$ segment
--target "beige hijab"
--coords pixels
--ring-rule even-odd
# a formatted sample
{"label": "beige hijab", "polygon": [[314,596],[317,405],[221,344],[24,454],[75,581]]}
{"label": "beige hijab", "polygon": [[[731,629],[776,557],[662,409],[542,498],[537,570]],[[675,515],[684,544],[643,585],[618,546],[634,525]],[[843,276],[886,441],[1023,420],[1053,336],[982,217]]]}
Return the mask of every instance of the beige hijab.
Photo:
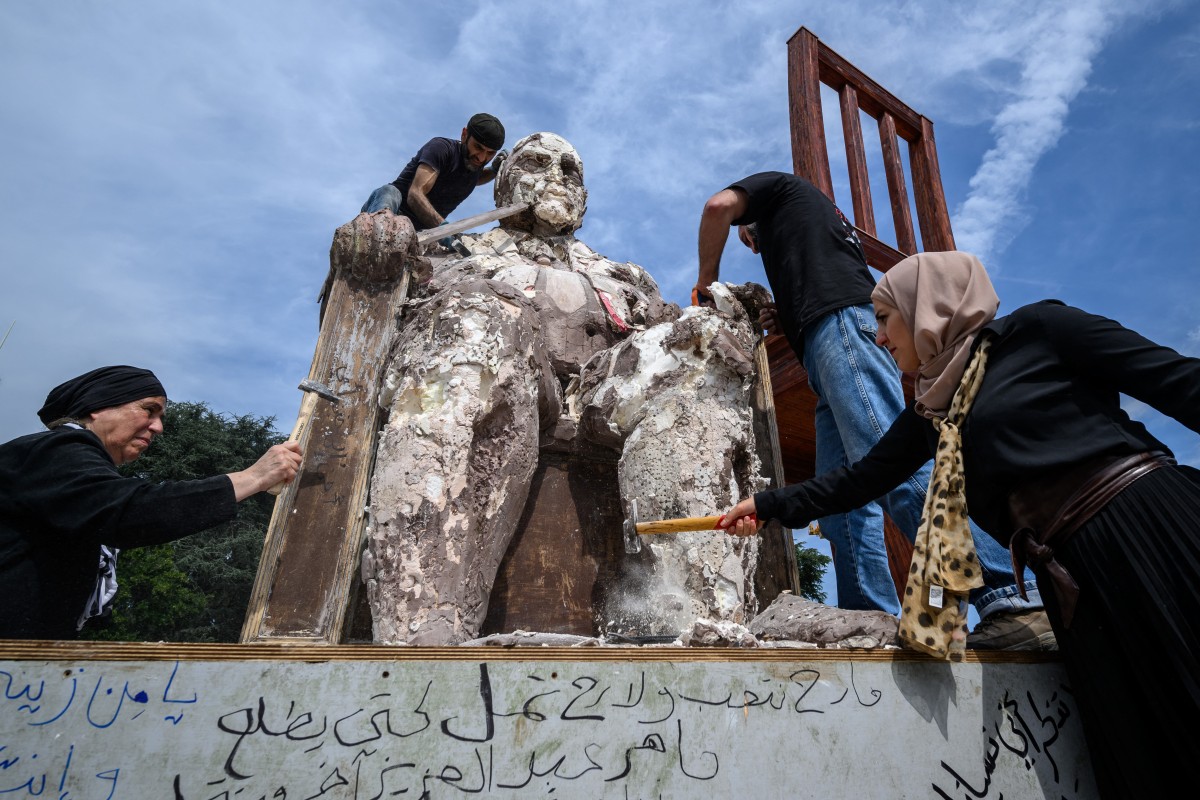
{"label": "beige hijab", "polygon": [[915,410],[927,418],[944,418],[964,373],[973,341],[980,330],[994,319],[1000,303],[984,268],[974,255],[958,251],[918,253],[901,261],[884,274],[872,293],[872,299],[896,309],[913,333],[913,343],[920,363],[915,386]]}

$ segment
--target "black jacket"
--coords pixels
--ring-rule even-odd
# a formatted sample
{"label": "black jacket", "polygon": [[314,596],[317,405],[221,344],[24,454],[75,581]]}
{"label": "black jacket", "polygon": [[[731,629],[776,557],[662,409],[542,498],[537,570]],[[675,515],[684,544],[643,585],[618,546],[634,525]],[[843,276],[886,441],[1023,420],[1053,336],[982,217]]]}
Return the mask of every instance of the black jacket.
{"label": "black jacket", "polygon": [[[1120,394],[1126,393],[1200,433],[1200,359],[1185,357],[1113,322],[1050,299],[1021,308],[984,328],[994,335],[983,383],[962,429],[965,480],[969,514],[985,530],[1006,545],[1012,531],[1007,512],[1007,494],[1022,484],[1058,475],[1066,467],[1095,456],[1131,454],[1153,450],[1171,452],[1120,408]],[[872,450],[859,462],[799,484],[755,494],[757,514],[764,519],[778,519],[788,527],[802,527],[815,518],[854,509],[885,494],[931,458],[938,439],[932,422],[906,408]]]}
{"label": "black jacket", "polygon": [[89,431],[65,427],[18,438],[0,446],[0,588],[5,600],[0,605],[0,638],[75,638],[77,621],[94,586],[101,544],[121,548],[160,544],[212,527],[236,516],[236,502],[232,482],[224,475],[201,480],[156,484],[121,476],[98,437]]}

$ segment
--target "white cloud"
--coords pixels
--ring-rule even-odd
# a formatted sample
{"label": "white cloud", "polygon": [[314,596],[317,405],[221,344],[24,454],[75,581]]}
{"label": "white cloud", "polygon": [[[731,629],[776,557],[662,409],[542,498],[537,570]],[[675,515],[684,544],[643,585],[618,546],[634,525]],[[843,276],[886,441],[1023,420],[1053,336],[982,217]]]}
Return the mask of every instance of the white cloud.
{"label": "white cloud", "polygon": [[1021,201],[1038,161],[1062,136],[1071,102],[1085,86],[1094,59],[1105,38],[1127,14],[1122,4],[1102,1],[1091,3],[1052,4],[1040,7],[1024,17],[1015,19],[1011,30],[1022,36],[1023,44],[1013,50],[1011,58],[1020,66],[1020,78],[1012,85],[1001,88],[1010,96],[993,120],[992,129],[997,142],[984,156],[981,164],[971,180],[969,196],[953,218],[957,246],[978,254],[985,263],[992,263],[992,257],[1005,246],[1029,218]]}
{"label": "white cloud", "polygon": [[[951,2],[893,4],[614,2],[323,3],[310,0],[240,4],[199,0],[180,6],[115,0],[101,4],[3,4],[0,8],[0,126],[6,133],[0,156],[0,330],[17,323],[0,356],[0,441],[35,428],[34,412],[49,386],[101,363],[136,363],[159,369],[173,397],[211,401],[220,411],[277,415],[286,431],[300,399],[294,386],[307,372],[316,335],[316,304],[334,228],[352,217],[371,189],[393,178],[418,146],[433,135],[456,135],[472,112],[487,109],[504,119],[511,142],[532,130],[556,130],[583,154],[591,200],[581,238],[603,254],[651,268],[670,300],[686,302],[695,271],[696,226],[708,195],[752,171],[790,168],[786,41],[802,25],[939,125],[992,125],[996,137],[986,157],[968,153],[973,192],[954,223],[961,244],[996,251],[1022,221],[1022,196],[1038,162],[1055,143],[1102,43],[1122,13],[1114,4],[995,2],[979,8]],[[730,247],[724,277],[763,281],[758,261]],[[459,209],[463,216],[492,206],[485,187]],[[944,173],[957,145],[938,135]]]}

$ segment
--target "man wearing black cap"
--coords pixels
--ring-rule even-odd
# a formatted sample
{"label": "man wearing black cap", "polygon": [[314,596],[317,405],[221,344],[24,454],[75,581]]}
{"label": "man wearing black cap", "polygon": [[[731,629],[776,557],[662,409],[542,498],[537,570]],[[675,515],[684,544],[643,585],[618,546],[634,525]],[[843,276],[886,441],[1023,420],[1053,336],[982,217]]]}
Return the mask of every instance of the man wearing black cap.
{"label": "man wearing black cap", "polygon": [[478,186],[493,180],[507,155],[502,149],[505,135],[504,128],[497,118],[489,114],[480,113],[471,117],[459,140],[442,137],[436,137],[427,142],[410,161],[394,181],[375,190],[362,207],[361,212],[372,213],[386,209],[395,214],[409,216],[417,230],[437,227],[445,222],[445,218]]}

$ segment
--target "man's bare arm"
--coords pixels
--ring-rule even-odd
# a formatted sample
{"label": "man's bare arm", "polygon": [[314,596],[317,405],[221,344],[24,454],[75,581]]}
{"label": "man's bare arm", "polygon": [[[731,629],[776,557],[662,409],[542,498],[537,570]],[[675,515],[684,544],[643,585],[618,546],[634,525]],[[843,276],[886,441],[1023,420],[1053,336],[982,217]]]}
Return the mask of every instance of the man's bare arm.
{"label": "man's bare arm", "polygon": [[699,272],[696,288],[707,296],[707,287],[713,282],[719,279],[720,262],[732,222],[746,213],[748,202],[743,192],[733,189],[725,189],[712,196],[705,204],[702,214],[699,232]]}
{"label": "man's bare arm", "polygon": [[417,168],[406,197],[408,207],[426,227],[437,227],[443,223],[444,219],[432,206],[427,196],[436,183],[438,172],[427,164],[421,163]]}

